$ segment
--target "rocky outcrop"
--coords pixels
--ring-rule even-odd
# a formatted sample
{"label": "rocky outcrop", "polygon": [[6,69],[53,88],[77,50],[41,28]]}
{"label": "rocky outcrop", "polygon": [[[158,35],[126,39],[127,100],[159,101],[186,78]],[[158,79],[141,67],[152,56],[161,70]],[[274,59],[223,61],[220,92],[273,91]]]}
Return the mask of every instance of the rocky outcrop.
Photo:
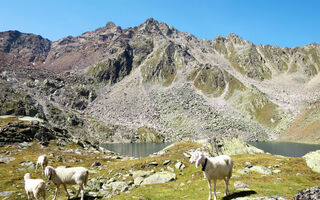
{"label": "rocky outcrop", "polygon": [[311,152],[310,152],[303,156],[303,157],[306,161],[306,164],[314,171],[320,173],[320,165],[319,167],[320,159],[320,150],[315,151]]}
{"label": "rocky outcrop", "polygon": [[294,197],[295,200],[302,200],[311,199],[309,200],[314,199],[320,199],[320,186],[316,186],[314,187],[305,189],[297,193]]}
{"label": "rocky outcrop", "polygon": [[18,31],[8,31],[6,32],[0,32],[0,65],[5,66],[9,65],[18,66],[33,66],[38,65],[43,63],[46,58],[50,50],[51,46],[51,41],[42,37],[38,35],[22,33]]}
{"label": "rocky outcrop", "polygon": [[58,128],[51,128],[44,124],[30,124],[22,122],[13,122],[15,123],[10,123],[5,126],[1,127],[0,132],[0,143],[4,144],[8,144],[18,142],[20,143],[25,142],[29,142],[35,139],[36,140],[40,143],[46,145],[51,140],[59,138],[63,138],[64,140],[68,139],[71,135],[68,135],[66,131]]}

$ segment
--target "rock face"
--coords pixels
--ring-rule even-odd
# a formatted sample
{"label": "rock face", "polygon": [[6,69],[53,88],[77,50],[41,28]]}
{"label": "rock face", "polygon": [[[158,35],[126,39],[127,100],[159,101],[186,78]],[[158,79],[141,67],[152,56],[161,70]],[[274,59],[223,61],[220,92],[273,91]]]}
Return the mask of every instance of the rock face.
{"label": "rock face", "polygon": [[[320,93],[317,87],[319,81],[318,74],[320,63],[320,44],[311,44],[303,47],[287,48],[265,45],[256,45],[234,34],[209,40],[199,39],[187,33],[180,32],[174,28],[151,18],[139,26],[125,29],[109,23],[104,27],[74,37],[69,36],[53,42],[39,36],[12,31],[0,33],[0,114],[29,116],[41,118],[49,124],[62,127],[75,137],[86,137],[93,136],[97,140],[104,142],[157,142],[180,139],[184,137],[197,138],[208,138],[236,133],[246,140],[258,140],[273,139],[285,132],[295,118],[299,121],[299,114],[311,105],[318,104]],[[319,122],[320,117],[311,113],[308,127]],[[298,124],[295,128],[301,130],[305,124]]]}
{"label": "rock face", "polygon": [[4,66],[8,65],[12,65],[16,66],[17,65],[32,66],[36,64],[42,64],[45,60],[50,50],[51,45],[51,41],[45,39],[38,35],[22,33],[18,31],[8,31],[6,32],[0,32],[0,65]]}
{"label": "rock face", "polygon": [[297,193],[294,197],[295,200],[300,200],[311,199],[309,200],[314,199],[320,199],[320,186],[316,186],[314,187],[305,189]]}

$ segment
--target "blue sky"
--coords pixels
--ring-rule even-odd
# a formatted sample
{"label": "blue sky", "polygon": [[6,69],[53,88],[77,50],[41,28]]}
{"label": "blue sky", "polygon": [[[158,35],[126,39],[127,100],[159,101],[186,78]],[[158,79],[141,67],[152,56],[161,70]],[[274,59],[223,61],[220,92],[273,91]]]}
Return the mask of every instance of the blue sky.
{"label": "blue sky", "polygon": [[103,26],[109,21],[113,21],[115,24],[124,28],[137,26],[150,17],[173,26],[181,31],[190,33],[200,38],[211,39],[218,35],[225,36],[230,33],[234,33],[256,44],[267,44],[292,47],[305,45],[315,42],[320,43],[320,1],[316,0],[223,0],[86,0],[2,0],[0,12],[0,31],[17,30],[24,32],[38,34],[53,41],[60,39],[69,35],[76,36],[87,31],[91,31]]}

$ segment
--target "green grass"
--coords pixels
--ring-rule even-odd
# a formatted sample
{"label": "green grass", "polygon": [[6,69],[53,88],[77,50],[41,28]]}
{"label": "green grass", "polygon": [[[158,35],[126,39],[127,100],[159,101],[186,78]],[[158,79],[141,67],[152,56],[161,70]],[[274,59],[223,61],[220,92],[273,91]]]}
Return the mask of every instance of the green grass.
{"label": "green grass", "polygon": [[[169,158],[171,161],[170,167],[174,167],[175,162],[180,159],[187,167],[182,170],[174,169],[177,176],[177,180],[170,183],[141,186],[131,190],[129,194],[123,193],[112,198],[113,199],[164,199],[208,199],[208,187],[200,168],[196,168],[193,164],[189,164],[188,159],[182,153],[188,149],[200,147],[199,144],[188,141],[184,141],[168,149],[165,154],[158,156],[125,161],[121,161],[103,158],[106,155],[99,155],[87,152],[83,155],[79,155],[74,153],[66,153],[57,149],[54,142],[51,142],[48,148],[42,148],[36,143],[25,150],[19,151],[15,145],[8,147],[0,147],[0,153],[4,150],[17,153],[14,155],[9,155],[17,159],[9,164],[0,164],[1,168],[0,173],[0,191],[9,191],[13,190],[18,192],[11,195],[8,199],[22,199],[18,194],[20,193],[24,195],[24,189],[23,176],[27,171],[21,171],[16,169],[25,167],[19,166],[19,162],[28,160],[36,162],[37,157],[41,154],[52,152],[57,156],[60,155],[66,158],[66,163],[58,163],[55,158],[49,157],[52,166],[56,167],[60,165],[71,166],[82,166],[99,171],[95,174],[91,173],[89,178],[97,178],[103,176],[109,179],[117,172],[128,173],[130,169],[138,169],[159,171],[165,167],[160,164]],[[236,181],[241,181],[250,185],[250,189],[256,193],[251,197],[259,197],[277,195],[290,199],[299,191],[305,188],[314,186],[318,184],[320,180],[320,175],[312,171],[306,166],[305,161],[301,158],[292,158],[280,157],[264,154],[250,155],[244,154],[240,155],[232,156],[235,165],[229,187],[231,195],[236,196],[241,196],[248,193],[238,192],[233,185]],[[245,161],[249,161],[255,165],[270,166],[279,165],[282,173],[266,176],[262,176],[256,172],[249,175],[240,175],[235,172],[239,169],[243,169]],[[218,198],[223,198],[224,186],[223,181],[219,180],[217,184]],[[47,178],[43,177],[40,172],[31,171],[29,171],[34,178],[42,178],[48,182]],[[90,167],[92,163],[97,160],[102,163],[101,170]],[[58,195],[58,199],[63,199],[67,196],[61,187]],[[47,198],[52,198],[54,187],[52,184],[47,187],[51,190],[47,194]],[[157,167],[149,166],[146,164],[153,161],[160,163]],[[75,149],[79,147],[74,144],[62,148],[66,148]],[[69,161],[75,158],[81,161],[77,163],[73,163]],[[130,175],[125,181],[133,180]],[[274,180],[274,178],[281,178],[284,180]],[[68,186],[69,189],[76,190],[72,187]],[[301,173],[301,176],[296,176],[297,173]]]}

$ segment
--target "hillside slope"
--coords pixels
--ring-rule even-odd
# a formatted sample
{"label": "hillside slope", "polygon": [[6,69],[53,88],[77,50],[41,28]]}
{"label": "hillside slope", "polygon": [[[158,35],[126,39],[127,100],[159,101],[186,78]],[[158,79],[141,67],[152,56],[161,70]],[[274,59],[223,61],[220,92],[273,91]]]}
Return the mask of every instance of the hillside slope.
{"label": "hillside slope", "polygon": [[[28,95],[42,108],[41,115],[36,112],[23,114],[28,115],[38,115],[52,124],[66,128],[75,134],[81,135],[78,130],[84,135],[88,133],[101,141],[124,141],[130,142],[147,141],[173,140],[185,137],[196,138],[204,138],[229,134],[239,135],[248,140],[274,139],[286,131],[291,123],[310,101],[319,97],[319,90],[320,44],[312,44],[302,47],[288,48],[266,45],[256,45],[233,34],[223,37],[218,36],[213,40],[199,39],[190,34],[181,32],[166,24],[150,18],[138,27],[122,29],[110,22],[106,26],[76,37],[69,36],[60,40],[52,42],[38,36],[37,39],[21,39],[26,37],[35,38],[32,34],[17,33],[13,36],[7,32],[0,33],[0,54],[2,90],[3,94],[10,93],[6,90],[9,86]],[[1,107],[1,114],[22,114],[17,111],[22,105],[13,101],[10,113],[8,107]],[[13,57],[20,58],[15,62],[8,62]],[[6,101],[6,95],[2,95],[1,100]],[[31,59],[30,54],[35,56]]]}

